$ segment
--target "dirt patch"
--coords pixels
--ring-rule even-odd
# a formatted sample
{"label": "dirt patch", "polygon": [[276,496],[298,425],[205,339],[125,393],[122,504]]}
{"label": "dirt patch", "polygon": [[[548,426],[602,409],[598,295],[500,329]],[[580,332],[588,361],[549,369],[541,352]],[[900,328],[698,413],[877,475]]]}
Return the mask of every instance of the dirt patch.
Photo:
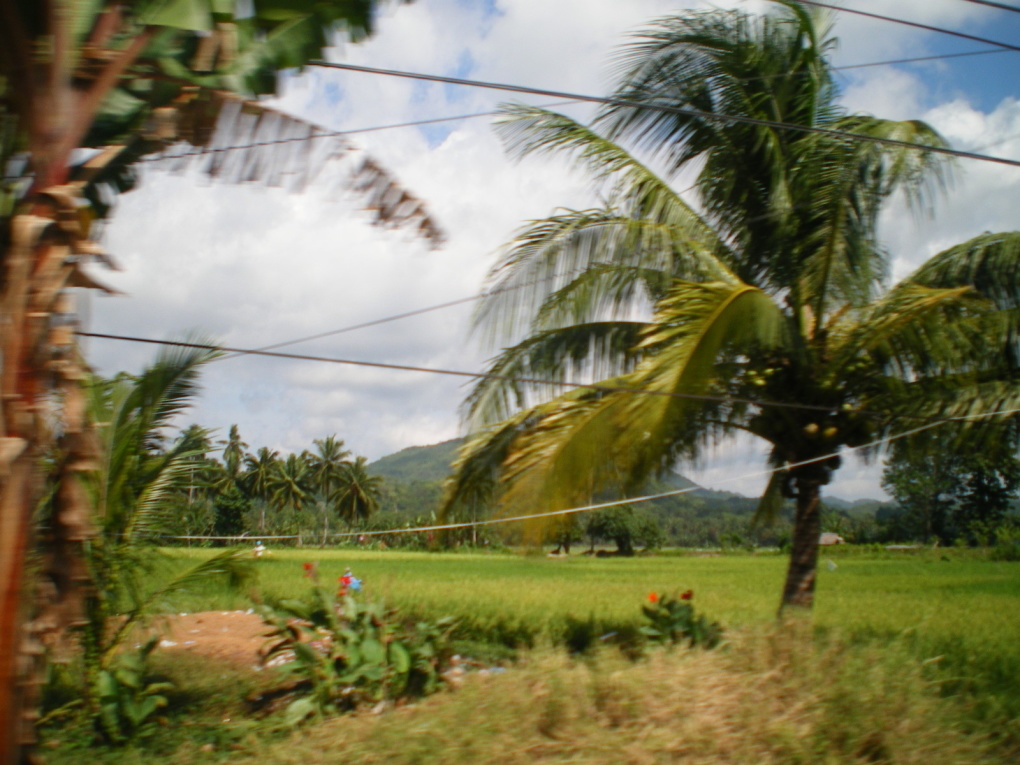
{"label": "dirt patch", "polygon": [[159,628],[161,639],[160,650],[164,652],[186,652],[205,657],[250,667],[259,664],[259,651],[267,641],[265,635],[269,629],[258,615],[244,611],[211,611],[198,613],[171,615],[165,618]]}

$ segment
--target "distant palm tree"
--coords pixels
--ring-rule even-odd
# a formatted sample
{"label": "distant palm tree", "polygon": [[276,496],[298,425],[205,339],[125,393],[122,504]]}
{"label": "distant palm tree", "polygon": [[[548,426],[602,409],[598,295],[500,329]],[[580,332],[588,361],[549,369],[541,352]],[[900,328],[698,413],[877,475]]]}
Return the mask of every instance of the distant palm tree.
{"label": "distant palm tree", "polygon": [[228,438],[224,446],[223,455],[224,465],[227,473],[233,481],[237,481],[244,464],[244,458],[248,444],[243,441],[240,436],[238,426],[234,424],[230,426]]}
{"label": "distant palm tree", "polygon": [[[876,235],[881,204],[897,191],[923,200],[941,180],[940,165],[924,147],[942,147],[944,140],[926,124],[849,114],[839,106],[828,53],[835,43],[818,17],[791,0],[776,13],[760,17],[737,11],[689,12],[661,20],[642,34],[621,59],[625,69],[613,100],[596,122],[602,132],[533,106],[508,107],[500,129],[517,154],[571,154],[608,189],[604,208],[560,212],[523,229],[491,274],[491,286],[477,319],[506,345],[467,400],[478,434],[461,453],[448,501],[455,502],[500,464],[502,501],[512,514],[551,511],[584,504],[599,490],[638,491],[649,475],[704,456],[706,449],[737,433],[750,433],[767,444],[774,473],[759,506],[762,516],[775,513],[786,497],[796,499],[792,552],[781,602],[785,606],[812,606],[820,526],[820,491],[840,465],[839,450],[869,444],[878,434],[916,427],[918,419],[1016,408],[1020,390],[1013,381],[1020,288],[1020,233],[986,234],[938,254],[909,278],[887,289],[888,258]],[[615,141],[626,138],[661,162],[669,174],[696,171],[701,213]],[[514,379],[574,380],[585,376],[610,390],[531,388]],[[817,127],[915,144],[921,148],[848,139],[809,130]],[[762,121],[786,122],[808,130],[778,129]]]}
{"label": "distant palm tree", "polygon": [[344,448],[344,442],[331,435],[324,439],[318,439],[313,442],[318,452],[309,456],[309,464],[312,481],[320,500],[323,520],[321,546],[325,546],[327,541],[330,506],[335,499],[338,490],[343,483],[345,472],[349,464],[348,459],[352,454]]}
{"label": "distant palm tree", "polygon": [[251,498],[259,503],[260,512],[259,521],[259,533],[265,533],[265,511],[271,497],[277,474],[280,468],[279,459],[279,453],[266,447],[260,447],[256,455],[249,454],[245,455],[245,465],[247,469],[242,478],[245,490]]}
{"label": "distant palm tree", "polygon": [[270,488],[270,495],[274,503],[279,507],[286,508],[297,511],[304,507],[310,497],[310,472],[306,461],[303,456],[291,453],[279,465]]}
{"label": "distant palm tree", "polygon": [[359,455],[353,463],[348,463],[345,468],[343,481],[336,494],[336,506],[340,517],[352,526],[358,520],[367,520],[378,508],[382,492],[383,477],[379,476],[372,476],[367,473],[366,467],[367,461],[365,457]]}

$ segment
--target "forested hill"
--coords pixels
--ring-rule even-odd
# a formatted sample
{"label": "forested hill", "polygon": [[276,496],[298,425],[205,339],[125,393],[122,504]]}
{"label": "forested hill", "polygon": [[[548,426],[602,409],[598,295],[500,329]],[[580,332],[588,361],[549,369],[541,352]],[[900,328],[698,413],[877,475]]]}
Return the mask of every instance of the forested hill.
{"label": "forested hill", "polygon": [[412,482],[430,482],[443,480],[451,473],[451,465],[455,458],[458,449],[465,439],[461,438],[447,441],[435,445],[410,447],[383,457],[367,466],[368,472],[372,475],[381,476],[389,480]]}
{"label": "forested hill", "polygon": [[[451,473],[451,464],[456,458],[458,449],[464,442],[465,438],[458,438],[432,445],[410,447],[383,457],[367,466],[368,473],[381,476],[391,481],[416,482],[427,482],[442,481]],[[679,474],[671,473],[660,481],[665,487],[662,491],[692,487],[697,485]],[[727,492],[713,492],[699,488],[698,493],[707,492],[721,497],[740,496]]]}

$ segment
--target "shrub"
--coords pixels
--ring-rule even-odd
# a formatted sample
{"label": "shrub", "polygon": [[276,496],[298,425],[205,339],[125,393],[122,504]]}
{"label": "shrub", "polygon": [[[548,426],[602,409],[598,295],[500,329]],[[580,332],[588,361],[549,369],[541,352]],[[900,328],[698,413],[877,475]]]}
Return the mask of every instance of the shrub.
{"label": "shrub", "polygon": [[705,648],[713,648],[720,642],[723,630],[718,622],[710,621],[703,615],[696,615],[692,601],[694,591],[688,590],[677,597],[652,593],[648,596],[649,604],[642,607],[642,612],[651,624],[641,626],[641,631],[651,642],[677,644],[686,640],[689,647],[701,646]]}
{"label": "shrub", "polygon": [[314,582],[307,596],[271,601],[259,606],[260,613],[272,629],[268,636],[276,639],[264,653],[267,660],[280,656],[294,656],[284,666],[286,673],[297,677],[312,691],[289,705],[286,715],[289,722],[297,723],[312,715],[353,709],[363,703],[423,696],[436,691],[443,682],[442,672],[451,663],[450,635],[454,621],[445,618],[433,623],[424,621],[408,626],[402,624],[396,612],[379,602],[363,602],[341,584],[341,592],[335,595],[319,584],[314,568],[306,564],[307,574]]}

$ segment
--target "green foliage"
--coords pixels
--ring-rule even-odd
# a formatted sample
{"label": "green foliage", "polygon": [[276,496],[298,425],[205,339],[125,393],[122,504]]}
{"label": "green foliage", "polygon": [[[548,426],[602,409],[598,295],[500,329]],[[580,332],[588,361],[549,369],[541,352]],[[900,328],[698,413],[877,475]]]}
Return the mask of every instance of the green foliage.
{"label": "green foliage", "polygon": [[1004,521],[1020,487],[1020,460],[1013,449],[1013,439],[989,444],[958,438],[956,442],[928,437],[899,443],[883,473],[882,485],[896,500],[902,510],[901,514],[887,518],[902,536],[927,542],[936,539],[944,544],[951,544],[958,540],[981,545],[994,544],[995,531]]}
{"label": "green foliage", "polygon": [[650,623],[641,627],[641,632],[649,641],[676,645],[685,641],[689,647],[701,647],[709,649],[716,647],[722,638],[723,629],[719,622],[709,620],[702,614],[696,614],[692,602],[693,592],[689,590],[678,596],[653,594],[649,596],[649,605],[642,605],[642,612]]}
{"label": "green foliage", "polygon": [[138,649],[121,651],[105,668],[99,671],[96,679],[98,710],[96,721],[104,738],[114,743],[121,743],[150,732],[155,722],[154,715],[168,703],[164,693],[174,687],[168,682],[147,682],[149,656],[160,640],[154,636]]}
{"label": "green foliage", "polygon": [[583,522],[584,533],[590,538],[592,548],[597,541],[611,541],[616,544],[618,555],[630,556],[634,554],[636,545],[652,548],[658,547],[662,543],[663,536],[653,516],[643,509],[636,509],[628,504],[614,507],[604,508],[585,514]]}
{"label": "green foliage", "polygon": [[265,653],[267,661],[279,655],[293,656],[293,661],[284,665],[286,672],[308,682],[312,692],[292,702],[285,715],[290,723],[298,723],[312,714],[351,710],[365,703],[424,696],[435,692],[442,683],[442,674],[451,656],[449,636],[453,626],[452,620],[442,619],[434,623],[422,621],[411,627],[402,624],[397,613],[378,602],[364,602],[350,593],[335,595],[319,584],[313,569],[305,568],[315,581],[309,592],[302,597],[269,600],[258,609],[272,629],[268,635],[273,641]]}

